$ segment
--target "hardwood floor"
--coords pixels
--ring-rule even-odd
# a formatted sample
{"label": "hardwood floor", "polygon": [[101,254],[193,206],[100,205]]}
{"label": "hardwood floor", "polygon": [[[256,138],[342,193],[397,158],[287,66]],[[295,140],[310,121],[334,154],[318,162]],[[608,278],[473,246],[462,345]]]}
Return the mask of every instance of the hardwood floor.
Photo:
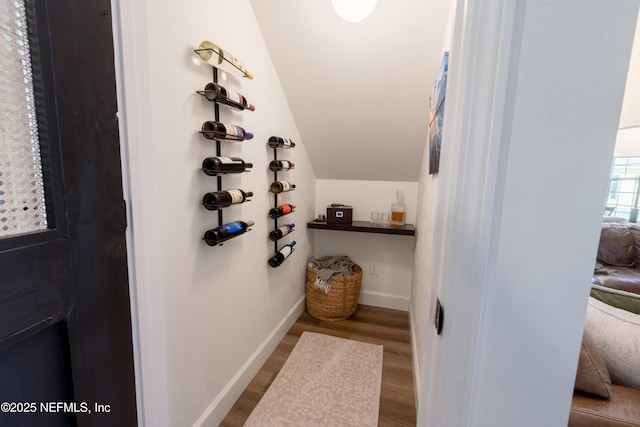
{"label": "hardwood floor", "polygon": [[378,425],[382,427],[407,426],[416,426],[416,420],[409,323],[407,312],[363,305],[359,305],[355,314],[347,320],[334,322],[322,321],[314,318],[305,311],[298,319],[225,417],[220,426],[225,427],[242,426],[260,399],[279,372],[303,331],[312,331],[374,344],[383,345],[383,367],[379,419]]}

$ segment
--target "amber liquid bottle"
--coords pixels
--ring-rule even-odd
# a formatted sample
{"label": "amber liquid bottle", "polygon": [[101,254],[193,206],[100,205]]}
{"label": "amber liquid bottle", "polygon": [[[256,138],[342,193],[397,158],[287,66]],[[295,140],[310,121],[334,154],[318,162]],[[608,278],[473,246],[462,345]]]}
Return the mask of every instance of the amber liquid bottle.
{"label": "amber liquid bottle", "polygon": [[403,226],[405,225],[406,207],[404,200],[404,193],[400,190],[396,190],[396,201],[391,206],[391,218],[390,225]]}

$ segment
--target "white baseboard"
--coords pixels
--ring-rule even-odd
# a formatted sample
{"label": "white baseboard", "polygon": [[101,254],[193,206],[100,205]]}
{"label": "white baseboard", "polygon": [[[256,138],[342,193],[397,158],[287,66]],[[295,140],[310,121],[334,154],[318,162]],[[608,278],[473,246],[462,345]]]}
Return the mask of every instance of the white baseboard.
{"label": "white baseboard", "polygon": [[409,310],[410,331],[411,335],[411,346],[412,356],[414,387],[414,393],[416,409],[416,416],[420,403],[421,377],[420,369],[418,360],[419,356],[417,351],[416,342],[417,344],[416,330],[413,315],[411,310]]}
{"label": "white baseboard", "polygon": [[221,422],[239,397],[265,362],[295,322],[305,309],[305,296],[303,295],[268,336],[242,367],[234,376],[194,424],[193,427],[217,427]]}
{"label": "white baseboard", "polygon": [[409,298],[401,296],[374,292],[361,291],[359,299],[359,304],[369,305],[379,307],[408,311],[409,305]]}

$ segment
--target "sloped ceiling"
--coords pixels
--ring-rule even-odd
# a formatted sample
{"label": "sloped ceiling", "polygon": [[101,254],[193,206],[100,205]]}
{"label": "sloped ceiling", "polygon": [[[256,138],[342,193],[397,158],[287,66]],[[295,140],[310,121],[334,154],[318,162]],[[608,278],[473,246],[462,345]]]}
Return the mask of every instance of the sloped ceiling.
{"label": "sloped ceiling", "polygon": [[349,23],[340,19],[334,11],[330,0],[250,0],[256,17],[315,172],[318,179],[417,181],[427,139],[429,98],[441,61],[450,0],[408,0],[402,1],[380,0],[372,15],[360,23]]}
{"label": "sloped ceiling", "polygon": [[640,127],[640,15],[639,15],[635,33],[626,86],[622,108],[619,128],[624,129]]}

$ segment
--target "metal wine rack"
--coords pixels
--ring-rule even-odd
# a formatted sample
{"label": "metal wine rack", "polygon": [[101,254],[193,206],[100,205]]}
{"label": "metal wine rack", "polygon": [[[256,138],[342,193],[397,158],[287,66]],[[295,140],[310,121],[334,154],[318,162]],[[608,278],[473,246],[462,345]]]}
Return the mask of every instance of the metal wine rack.
{"label": "metal wine rack", "polygon": [[[214,114],[215,122],[220,122],[220,106],[218,100],[212,101],[214,109]],[[216,156],[219,157],[221,156],[221,143],[220,138],[214,138],[215,142],[216,152]],[[223,208],[217,209],[218,222],[218,226],[224,225],[223,214]],[[215,66],[211,66],[212,70],[212,78],[214,83],[218,84],[218,70]],[[217,187],[217,191],[223,191],[222,179],[221,175],[216,175]],[[207,99],[207,90],[199,90],[195,93],[197,93]],[[197,49],[193,51],[197,56],[202,49]],[[217,245],[222,246],[224,242],[222,242]],[[246,231],[252,231],[249,227]]]}
{"label": "metal wine rack", "polygon": [[[218,122],[220,121],[220,107],[217,102],[213,102],[214,107],[214,111],[215,121]],[[215,139],[216,153],[217,157],[221,156],[221,142],[219,139]],[[222,191],[222,175],[216,176],[217,186],[217,191]],[[218,216],[218,224],[219,226],[223,224],[223,212],[222,208],[217,210]],[[217,84],[218,82],[218,71],[216,67],[212,67],[213,73],[213,82]],[[206,94],[202,91],[198,91],[199,94],[206,98]]]}
{"label": "metal wine rack", "polygon": [[[273,193],[273,206],[276,210],[278,208],[279,198],[278,196],[286,192],[279,193]],[[282,238],[274,241],[274,254],[278,253],[278,243]],[[278,148],[273,148],[273,160],[276,161],[278,160],[277,152]],[[274,169],[273,173],[274,177],[274,182],[278,182],[278,171]],[[278,218],[274,218],[274,230],[278,230]],[[290,212],[289,214],[283,216],[287,216],[294,212]],[[292,230],[292,232],[296,230]]]}

